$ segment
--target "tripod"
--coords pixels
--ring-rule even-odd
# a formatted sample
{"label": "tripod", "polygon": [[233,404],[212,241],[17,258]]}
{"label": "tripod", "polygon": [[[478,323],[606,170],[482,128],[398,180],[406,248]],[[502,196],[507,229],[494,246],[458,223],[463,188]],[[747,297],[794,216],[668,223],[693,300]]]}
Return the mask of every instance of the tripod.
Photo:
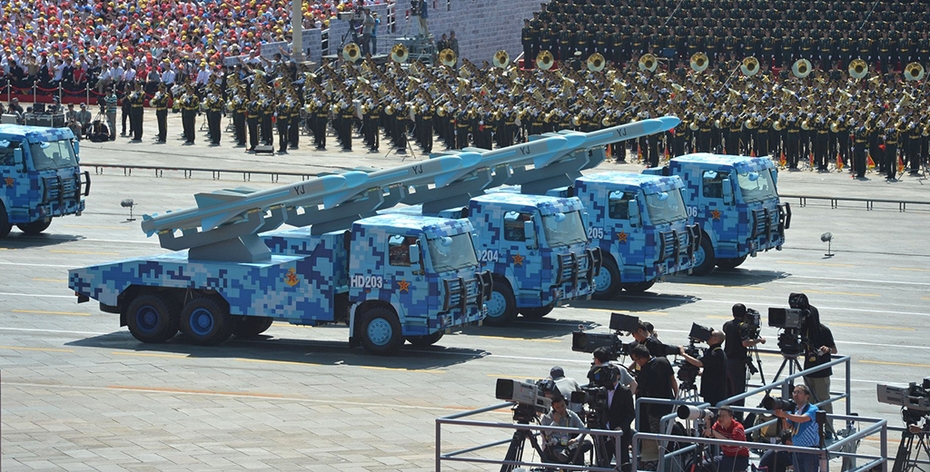
{"label": "tripod", "polygon": [[[540,458],[544,458],[543,452],[532,430],[528,429],[517,429],[514,433],[509,447],[504,459],[506,461],[518,462],[522,461],[523,454],[526,440],[528,440],[533,448],[539,455]],[[513,410],[513,418],[518,424],[527,425],[536,419],[535,412],[532,406],[517,404]],[[508,464],[506,463],[501,466],[500,472],[510,472],[519,467],[515,464]]]}
{"label": "tripod", "polygon": [[[928,446],[927,436],[930,431],[930,422],[926,422],[920,432],[914,433],[907,429],[903,432],[894,461],[892,472],[900,472],[925,471],[925,468],[920,467],[919,463],[927,461],[930,457],[930,446]],[[924,456],[922,462],[920,459],[920,454],[922,450]]]}
{"label": "tripod", "polygon": [[[765,380],[760,357],[757,349],[754,345],[753,347],[748,348],[749,356],[746,361],[749,374],[747,375],[751,376],[754,375],[758,372],[760,376],[762,386],[768,384]],[[753,357],[755,360],[755,364],[753,364]]]}

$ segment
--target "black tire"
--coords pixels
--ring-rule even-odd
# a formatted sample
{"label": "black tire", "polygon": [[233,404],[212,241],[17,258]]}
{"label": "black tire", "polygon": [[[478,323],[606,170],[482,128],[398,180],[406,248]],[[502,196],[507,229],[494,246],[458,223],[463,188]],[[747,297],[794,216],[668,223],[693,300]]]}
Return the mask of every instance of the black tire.
{"label": "black tire", "polygon": [[551,313],[555,306],[550,304],[549,306],[539,307],[530,307],[522,308],[518,311],[522,316],[528,319],[540,319]]}
{"label": "black tire", "polygon": [[406,339],[410,344],[416,347],[427,347],[432,345],[439,341],[444,335],[444,331],[438,331],[432,334],[420,336],[407,336]]}
{"label": "black tire", "polygon": [[52,219],[48,217],[47,219],[35,221],[31,223],[25,224],[17,224],[16,226],[24,233],[28,235],[38,235],[50,226]]}
{"label": "black tire", "polygon": [[404,339],[399,321],[396,315],[392,310],[382,307],[374,307],[364,312],[360,317],[359,330],[362,345],[367,352],[376,355],[390,355],[396,353],[404,343]]}
{"label": "black tire", "polygon": [[195,297],[186,303],[181,311],[180,324],[181,330],[193,340],[195,344],[204,345],[215,345],[225,341],[232,335],[232,320],[225,305],[210,297]]}
{"label": "black tire", "polygon": [[485,301],[485,305],[488,309],[488,313],[483,322],[484,324],[494,327],[501,327],[511,325],[516,318],[517,313],[514,294],[508,282],[502,278],[495,278],[493,285],[491,296]]}
{"label": "black tire", "polygon": [[126,320],[130,333],[139,341],[147,343],[163,343],[177,334],[179,323],[179,313],[177,307],[158,294],[143,294],[134,298],[127,308]]}
{"label": "black tire", "polygon": [[714,268],[716,259],[715,258],[712,244],[709,237],[705,234],[702,234],[700,246],[695,253],[695,264],[692,270],[692,275],[701,276],[709,274]]}
{"label": "black tire", "polygon": [[0,238],[4,238],[8,235],[12,228],[12,226],[9,222],[9,218],[6,210],[4,206],[0,203]]}
{"label": "black tire", "polygon": [[598,274],[594,279],[596,288],[592,298],[600,300],[610,300],[615,298],[620,294],[622,286],[620,279],[620,273],[616,262],[611,258],[604,258],[601,268]]}
{"label": "black tire", "polygon": [[237,317],[238,319],[233,323],[232,334],[238,338],[247,338],[257,336],[267,330],[273,324],[273,319],[269,317],[245,316]]}
{"label": "black tire", "polygon": [[642,293],[648,290],[653,287],[657,280],[653,279],[653,280],[644,282],[634,283],[622,284],[623,289],[630,293]]}
{"label": "black tire", "polygon": [[717,259],[716,264],[718,268],[725,270],[730,270],[734,269],[744,263],[748,256],[749,255],[745,255],[737,258],[723,258]]}

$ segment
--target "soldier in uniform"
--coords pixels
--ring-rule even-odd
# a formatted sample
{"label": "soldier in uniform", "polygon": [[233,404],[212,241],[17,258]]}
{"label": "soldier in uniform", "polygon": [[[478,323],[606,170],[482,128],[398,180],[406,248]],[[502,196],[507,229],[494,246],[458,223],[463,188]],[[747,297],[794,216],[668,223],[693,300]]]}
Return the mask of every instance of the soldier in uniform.
{"label": "soldier in uniform", "polygon": [[318,93],[314,100],[314,114],[307,119],[313,119],[314,125],[314,134],[316,149],[326,151],[326,139],[329,114],[329,100],[327,96]]}
{"label": "soldier in uniform", "polygon": [[860,119],[853,120],[853,127],[855,138],[853,148],[854,162],[854,166],[856,173],[856,178],[861,179],[865,179],[866,163],[866,152],[868,144],[868,129],[865,123]]}
{"label": "soldier in uniform", "polygon": [[290,151],[299,149],[300,119],[300,103],[295,91],[290,90],[287,94],[290,112],[289,117],[288,137]]}
{"label": "soldier in uniform", "polygon": [[[898,142],[901,134],[900,130],[902,130],[906,127],[906,123],[899,121],[895,124],[889,122],[884,132],[885,151],[887,164],[886,165],[886,180],[892,181],[896,181],[897,167],[897,158]],[[900,120],[907,120],[901,116]]]}
{"label": "soldier in uniform", "polygon": [[156,139],[156,143],[164,144],[166,142],[167,132],[167,114],[168,96],[166,92],[166,86],[163,82],[158,84],[158,90],[150,101],[150,105],[156,109],[156,117],[158,128],[158,133]]}
{"label": "soldier in uniform", "polygon": [[[275,119],[278,135],[278,154],[287,154],[287,145],[289,133],[290,119],[290,112],[284,92],[278,94],[277,101],[274,107],[275,113]],[[313,112],[313,105],[309,105],[311,115]]]}
{"label": "soldier in uniform", "polygon": [[181,104],[182,122],[183,136],[185,140],[184,144],[189,145],[194,144],[195,132],[194,128],[197,112],[199,108],[199,102],[195,91],[192,85],[188,84],[184,92],[181,97]]}
{"label": "soldier in uniform", "polygon": [[133,85],[134,91],[128,96],[131,108],[130,113],[130,130],[133,136],[132,142],[142,142],[142,133],[145,95],[143,91],[141,82],[137,81]]}
{"label": "soldier in uniform", "polygon": [[206,110],[207,117],[208,133],[210,140],[211,146],[217,146],[220,144],[221,136],[220,126],[222,113],[222,95],[215,84],[207,95],[204,101],[204,106]]}
{"label": "soldier in uniform", "polygon": [[455,149],[462,149],[469,146],[470,121],[468,109],[464,108],[457,111],[455,119]]}
{"label": "soldier in uniform", "polygon": [[533,52],[534,46],[536,42],[536,32],[532,26],[529,19],[524,19],[524,25],[521,34],[521,41],[524,54],[525,68],[530,68],[535,60],[536,53]]}
{"label": "soldier in uniform", "polygon": [[825,172],[828,170],[828,157],[827,153],[828,147],[828,126],[823,115],[819,113],[813,120],[813,129],[814,133],[812,137],[812,148],[814,156],[814,162],[818,171]]}
{"label": "soldier in uniform", "polygon": [[398,99],[393,102],[394,110],[393,119],[394,133],[393,131],[394,147],[396,148],[396,152],[402,154],[406,153],[407,141],[407,116],[409,112],[406,105],[402,99]]}
{"label": "soldier in uniform", "polygon": [[272,119],[275,110],[273,98],[273,92],[266,87],[264,87],[260,96],[260,117],[261,139],[262,144],[266,146],[273,146],[273,140]]}
{"label": "soldier in uniform", "polygon": [[365,106],[362,111],[363,117],[363,124],[362,126],[364,131],[365,143],[371,152],[379,152],[380,131],[379,126],[380,118],[380,105],[374,98],[367,98]]}
{"label": "soldier in uniform", "polygon": [[232,105],[233,109],[233,122],[237,147],[245,147],[247,138],[246,127],[246,119],[248,104],[245,83],[240,85],[234,96]]}
{"label": "soldier in uniform", "polygon": [[249,144],[248,148],[245,152],[254,152],[259,142],[258,127],[260,119],[261,106],[254,86],[250,93],[249,101],[247,105],[246,121],[248,130]]}

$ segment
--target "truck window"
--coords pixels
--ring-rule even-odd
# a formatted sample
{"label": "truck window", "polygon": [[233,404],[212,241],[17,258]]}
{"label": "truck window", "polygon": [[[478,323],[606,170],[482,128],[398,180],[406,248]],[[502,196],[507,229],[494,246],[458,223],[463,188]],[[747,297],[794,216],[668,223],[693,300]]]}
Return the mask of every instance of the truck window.
{"label": "truck window", "polygon": [[513,211],[507,211],[504,216],[504,239],[508,241],[517,241],[521,242],[526,240],[526,237],[524,227],[524,222],[532,220],[532,215],[528,213],[524,213]]}
{"label": "truck window", "polygon": [[11,166],[15,165],[14,156],[14,150],[20,147],[21,143],[4,140],[0,140],[0,166]]}
{"label": "truck window", "polygon": [[635,194],[631,192],[624,192],[617,190],[609,192],[608,197],[608,216],[613,219],[620,219],[624,220],[629,219],[629,202],[635,199]]}
{"label": "truck window", "polygon": [[392,266],[410,266],[410,247],[416,243],[417,239],[411,236],[395,235],[389,236],[389,264]]}
{"label": "truck window", "polygon": [[703,191],[703,196],[709,198],[723,198],[723,179],[725,178],[726,174],[711,170],[703,171],[702,187]]}
{"label": "truck window", "polygon": [[547,243],[552,247],[555,247],[586,242],[587,240],[587,234],[579,211],[569,212],[543,216],[542,221]]}
{"label": "truck window", "polygon": [[478,265],[477,256],[472,240],[471,232],[456,235],[427,240],[427,245],[430,255],[432,269],[436,272],[442,272],[474,267]]}
{"label": "truck window", "polygon": [[687,219],[684,202],[679,188],[666,192],[661,192],[653,194],[646,194],[645,201],[651,224],[657,225]]}
{"label": "truck window", "polygon": [[73,167],[77,165],[75,154],[70,140],[64,140],[62,141],[38,142],[30,144],[30,151],[32,155],[33,165],[36,171],[50,170]]}
{"label": "truck window", "polygon": [[762,201],[767,199],[776,197],[777,195],[771,172],[769,169],[764,169],[758,172],[753,172],[739,173],[737,176],[737,182],[740,188],[741,193],[745,201],[749,202]]}

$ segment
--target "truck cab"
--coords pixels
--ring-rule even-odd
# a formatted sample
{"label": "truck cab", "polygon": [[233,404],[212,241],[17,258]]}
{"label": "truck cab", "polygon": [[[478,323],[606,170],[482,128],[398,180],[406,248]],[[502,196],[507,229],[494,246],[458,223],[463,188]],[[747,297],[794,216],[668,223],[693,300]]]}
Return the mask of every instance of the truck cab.
{"label": "truck cab", "polygon": [[690,271],[693,255],[697,245],[699,229],[693,225],[689,225],[683,198],[683,184],[680,178],[616,172],[606,172],[579,177],[572,188],[554,189],[551,194],[573,194],[579,198],[590,216],[586,231],[592,246],[600,249],[603,255],[602,267],[595,279],[596,286],[594,299],[610,299],[619,295],[621,291],[642,292],[649,289],[661,277]]}
{"label": "truck cab", "polygon": [[78,144],[69,128],[51,128],[5,124],[0,126],[0,220],[0,238],[8,236],[13,224],[26,234],[34,235],[42,232],[50,225],[52,218],[68,215],[80,215],[86,206],[83,197],[89,195],[90,185],[89,173],[80,171]]}
{"label": "truck cab", "polygon": [[701,244],[695,254],[694,275],[704,275],[712,271],[715,266],[726,269],[732,269],[742,264],[748,256],[755,257],[759,252],[774,249],[780,250],[785,241],[785,230],[789,228],[791,213],[789,204],[780,202],[777,190],[777,170],[773,161],[767,157],[753,157],[700,153],[671,158],[667,168],[656,170],[666,174],[680,177],[686,184],[684,195],[689,218],[702,227]]}
{"label": "truck cab", "polygon": [[490,271],[494,278],[493,291],[486,303],[488,312],[485,324],[501,327],[513,321],[519,313],[528,318],[539,318],[545,316],[559,303],[573,299],[588,299],[594,292],[593,278],[600,265],[599,250],[589,249],[586,232],[587,214],[579,199],[520,194],[503,191],[471,198],[464,212],[476,229],[478,257],[482,270]]}

